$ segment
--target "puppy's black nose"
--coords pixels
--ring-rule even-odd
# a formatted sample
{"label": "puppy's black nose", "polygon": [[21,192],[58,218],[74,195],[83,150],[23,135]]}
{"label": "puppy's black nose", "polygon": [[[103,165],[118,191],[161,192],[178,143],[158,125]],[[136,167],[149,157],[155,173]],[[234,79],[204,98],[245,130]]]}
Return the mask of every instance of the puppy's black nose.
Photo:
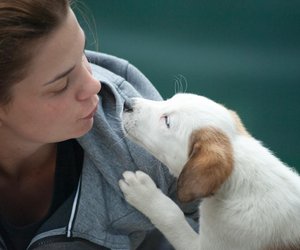
{"label": "puppy's black nose", "polygon": [[133,100],[129,98],[130,99],[126,99],[124,103],[124,112],[132,112],[133,110]]}

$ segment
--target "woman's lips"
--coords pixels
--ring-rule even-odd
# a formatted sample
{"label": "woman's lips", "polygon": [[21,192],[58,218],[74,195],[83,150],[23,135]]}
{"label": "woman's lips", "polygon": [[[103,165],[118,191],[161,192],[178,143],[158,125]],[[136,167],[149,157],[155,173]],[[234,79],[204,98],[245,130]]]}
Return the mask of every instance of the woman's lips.
{"label": "woman's lips", "polygon": [[82,118],[83,119],[91,119],[95,114],[97,110],[97,106],[99,105],[96,105],[96,106],[87,116]]}

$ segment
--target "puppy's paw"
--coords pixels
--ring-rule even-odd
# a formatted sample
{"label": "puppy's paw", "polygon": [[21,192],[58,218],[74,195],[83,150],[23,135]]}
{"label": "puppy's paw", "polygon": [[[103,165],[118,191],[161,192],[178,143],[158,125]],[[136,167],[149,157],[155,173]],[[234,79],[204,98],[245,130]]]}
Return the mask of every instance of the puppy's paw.
{"label": "puppy's paw", "polygon": [[159,191],[152,179],[148,175],[140,171],[134,172],[127,171],[123,173],[123,179],[119,180],[119,185],[127,201],[128,202],[142,212],[146,212],[149,202],[151,202]]}

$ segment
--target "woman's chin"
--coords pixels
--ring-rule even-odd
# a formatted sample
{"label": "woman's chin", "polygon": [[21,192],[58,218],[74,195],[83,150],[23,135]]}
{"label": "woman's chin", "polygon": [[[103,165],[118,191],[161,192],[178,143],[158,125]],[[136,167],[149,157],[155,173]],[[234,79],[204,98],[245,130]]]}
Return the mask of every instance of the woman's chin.
{"label": "woman's chin", "polygon": [[78,127],[80,128],[78,129],[73,137],[74,138],[78,138],[84,136],[86,134],[92,129],[94,120],[93,118],[89,118],[91,119],[87,119],[82,122],[82,126]]}

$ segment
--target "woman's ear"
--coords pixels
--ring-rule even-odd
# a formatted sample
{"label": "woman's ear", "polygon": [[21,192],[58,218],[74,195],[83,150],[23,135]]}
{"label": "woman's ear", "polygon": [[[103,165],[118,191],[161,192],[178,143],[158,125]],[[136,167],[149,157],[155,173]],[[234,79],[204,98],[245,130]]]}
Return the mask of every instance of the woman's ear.
{"label": "woman's ear", "polygon": [[211,127],[207,127],[194,132],[191,136],[190,143],[190,156],[188,161],[183,168],[183,169],[178,178],[177,193],[179,201],[184,202],[189,202],[200,198],[209,196],[214,194],[229,176],[231,174],[233,167],[233,150],[229,138],[220,130]]}

